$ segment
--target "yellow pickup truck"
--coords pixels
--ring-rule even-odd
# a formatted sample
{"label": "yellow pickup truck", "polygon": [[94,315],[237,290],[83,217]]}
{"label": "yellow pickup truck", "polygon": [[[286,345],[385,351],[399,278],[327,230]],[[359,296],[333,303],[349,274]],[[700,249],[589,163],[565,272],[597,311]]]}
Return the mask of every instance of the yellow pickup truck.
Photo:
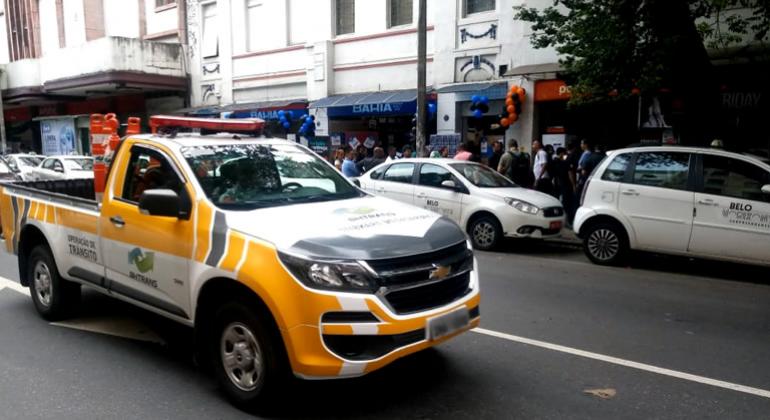
{"label": "yellow pickup truck", "polygon": [[[166,133],[131,135],[121,140],[108,171],[101,201],[97,202],[92,180],[0,183],[0,209],[6,249],[17,256],[21,282],[29,287],[35,308],[48,321],[72,315],[77,308],[82,285],[195,328],[198,355],[208,362],[225,392],[237,405],[256,406],[285,385],[289,372],[301,378],[338,378],[365,375],[399,358],[437,344],[479,325],[479,283],[474,256],[466,235],[454,222],[426,210],[366,194],[307,148],[296,143],[236,132],[238,124],[223,125],[217,120],[153,117],[153,126]],[[242,121],[248,132],[261,126],[258,121]]]}

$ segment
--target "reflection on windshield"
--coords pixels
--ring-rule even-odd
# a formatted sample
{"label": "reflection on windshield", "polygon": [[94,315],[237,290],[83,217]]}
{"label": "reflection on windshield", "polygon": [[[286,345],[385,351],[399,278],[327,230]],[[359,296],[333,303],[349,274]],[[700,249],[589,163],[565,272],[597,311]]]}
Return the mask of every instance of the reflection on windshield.
{"label": "reflection on windshield", "polygon": [[293,145],[231,144],[189,147],[182,149],[183,154],[208,198],[215,204],[222,208],[236,210],[250,210],[258,208],[300,203],[334,200],[357,197],[360,193],[335,171],[315,156]]}
{"label": "reflection on windshield", "polygon": [[466,163],[459,163],[455,164],[449,164],[475,186],[482,188],[511,188],[518,187],[517,185],[497,172],[483,165]]}
{"label": "reflection on windshield", "polygon": [[84,158],[76,159],[69,158],[63,160],[65,166],[68,170],[73,171],[93,171],[93,159],[82,159]]}

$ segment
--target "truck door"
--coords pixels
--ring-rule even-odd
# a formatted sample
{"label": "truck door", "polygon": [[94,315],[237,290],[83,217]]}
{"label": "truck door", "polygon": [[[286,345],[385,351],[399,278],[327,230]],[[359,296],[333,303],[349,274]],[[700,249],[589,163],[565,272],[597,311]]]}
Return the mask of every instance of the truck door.
{"label": "truck door", "polygon": [[188,278],[189,273],[188,263],[192,253],[193,221],[176,218],[145,215],[139,210],[138,201],[144,191],[155,189],[171,189],[183,196],[192,197],[192,190],[175,161],[166,153],[158,148],[134,144],[130,149],[122,151],[117,161],[116,172],[111,176],[100,217],[103,253],[106,265],[106,274],[110,291],[124,296],[165,312],[185,318],[191,318]]}

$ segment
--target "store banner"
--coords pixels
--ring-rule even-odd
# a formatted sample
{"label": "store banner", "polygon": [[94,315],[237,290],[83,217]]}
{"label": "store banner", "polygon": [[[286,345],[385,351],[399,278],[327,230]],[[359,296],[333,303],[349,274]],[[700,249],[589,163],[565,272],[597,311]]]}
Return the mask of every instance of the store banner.
{"label": "store banner", "polygon": [[330,118],[339,117],[372,116],[370,117],[383,116],[414,115],[417,112],[416,101],[410,101],[408,102],[392,102],[369,104],[358,104],[347,106],[330,107],[327,111]]}
{"label": "store banner", "polygon": [[40,121],[42,145],[42,153],[45,155],[62,155],[73,154],[76,149],[75,122],[74,118],[63,118],[61,119],[46,119]]}

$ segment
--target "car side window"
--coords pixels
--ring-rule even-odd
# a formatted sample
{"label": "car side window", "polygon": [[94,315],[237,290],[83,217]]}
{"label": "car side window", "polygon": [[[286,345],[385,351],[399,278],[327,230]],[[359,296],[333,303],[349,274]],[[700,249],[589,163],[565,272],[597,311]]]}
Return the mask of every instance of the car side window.
{"label": "car side window", "polygon": [[138,203],[141,196],[144,191],[156,189],[170,189],[180,194],[182,190],[183,183],[177,174],[173,169],[172,165],[164,155],[156,151],[142,147],[134,147],[131,151],[131,156],[129,161],[124,183],[123,191],[121,197],[123,200],[134,203]]}
{"label": "car side window", "polygon": [[438,188],[446,188],[441,185],[444,181],[450,180],[454,181],[453,175],[446,169],[437,165],[429,164],[423,164],[420,169],[419,174],[419,185]]}
{"label": "car side window", "polygon": [[644,152],[638,154],[634,171],[633,183],[639,185],[681,190],[687,190],[688,181],[690,154],[679,152]]}
{"label": "car side window", "polygon": [[53,160],[53,170],[59,172],[64,172],[64,167],[61,161],[57,159]]}
{"label": "car side window", "polygon": [[41,167],[44,169],[46,169],[53,170],[54,164],[55,159],[48,159],[44,161]]}
{"label": "car side window", "polygon": [[630,154],[622,154],[615,157],[607,167],[602,175],[602,180],[616,182],[620,182],[624,180],[627,172],[632,155]]}
{"label": "car side window", "polygon": [[374,180],[379,180],[382,176],[385,171],[388,167],[387,166],[375,170],[370,173],[370,178]]}
{"label": "car side window", "polygon": [[759,201],[770,202],[770,196],[760,191],[764,185],[770,184],[770,173],[759,167],[750,163],[737,159],[713,155],[703,155],[703,193]]}
{"label": "car side window", "polygon": [[383,181],[388,181],[402,183],[412,183],[415,166],[415,163],[399,163],[392,165],[387,169],[382,178]]}

